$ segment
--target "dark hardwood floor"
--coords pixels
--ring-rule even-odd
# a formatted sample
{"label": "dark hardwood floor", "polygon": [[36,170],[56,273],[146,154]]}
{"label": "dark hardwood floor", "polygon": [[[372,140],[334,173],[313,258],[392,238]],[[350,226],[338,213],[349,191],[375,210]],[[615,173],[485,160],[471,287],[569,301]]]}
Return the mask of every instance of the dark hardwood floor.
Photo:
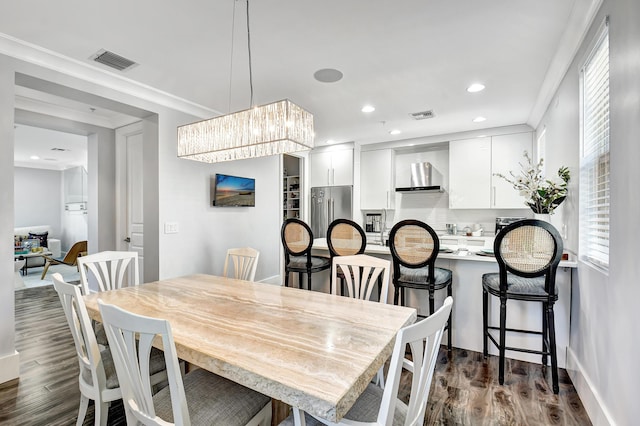
{"label": "dark hardwood floor", "polygon": [[[497,357],[490,357],[486,361],[479,353],[455,349],[450,359],[443,348],[440,355],[427,408],[425,425],[587,425],[591,424],[565,370],[560,371],[560,395],[554,395],[550,388],[550,372],[539,365],[512,360],[508,361],[504,387],[497,384]],[[52,286],[16,290],[16,346],[21,358],[21,379],[0,385],[0,425],[73,425],[76,421],[80,396],[77,380],[78,364],[72,339],[57,295]],[[111,404],[109,425],[125,425],[122,403]],[[84,425],[93,425],[94,410],[91,403]],[[401,397],[407,398],[410,385],[406,379],[400,389]]]}

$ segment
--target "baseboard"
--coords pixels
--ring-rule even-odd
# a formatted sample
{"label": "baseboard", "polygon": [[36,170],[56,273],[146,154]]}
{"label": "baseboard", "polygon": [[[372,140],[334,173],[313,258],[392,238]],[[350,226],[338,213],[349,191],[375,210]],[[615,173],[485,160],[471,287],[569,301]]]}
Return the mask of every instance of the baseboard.
{"label": "baseboard", "polygon": [[283,284],[282,278],[280,275],[277,275],[270,277],[260,280],[259,281],[259,282],[264,283],[275,285],[279,285],[282,286]]}
{"label": "baseboard", "polygon": [[0,365],[2,365],[2,369],[0,369],[0,384],[19,378],[20,368],[20,363],[19,354],[16,350],[15,353],[0,358]]}
{"label": "baseboard", "polygon": [[593,425],[615,425],[615,423],[596,389],[573,352],[570,348],[567,348],[567,371]]}

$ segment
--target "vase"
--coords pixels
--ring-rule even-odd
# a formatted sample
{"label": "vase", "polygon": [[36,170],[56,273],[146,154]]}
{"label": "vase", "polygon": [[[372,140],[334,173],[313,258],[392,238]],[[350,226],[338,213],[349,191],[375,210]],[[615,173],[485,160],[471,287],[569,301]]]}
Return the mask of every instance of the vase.
{"label": "vase", "polygon": [[545,221],[550,223],[551,222],[549,213],[534,213],[534,219]]}

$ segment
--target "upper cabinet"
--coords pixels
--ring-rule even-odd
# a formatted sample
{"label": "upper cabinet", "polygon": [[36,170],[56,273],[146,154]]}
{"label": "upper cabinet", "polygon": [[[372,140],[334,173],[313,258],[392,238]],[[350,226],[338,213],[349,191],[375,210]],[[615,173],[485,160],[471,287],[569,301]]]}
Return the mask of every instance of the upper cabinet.
{"label": "upper cabinet", "polygon": [[531,132],[497,136],[492,137],[492,194],[491,193],[492,208],[501,209],[518,208],[520,209],[527,208],[524,203],[525,199],[512,185],[501,178],[493,175],[493,174],[498,173],[508,176],[510,171],[517,171],[521,169],[519,165],[523,160],[523,154],[525,150],[532,155],[532,144],[533,136]]}
{"label": "upper cabinet", "polygon": [[64,170],[63,174],[64,182],[64,188],[65,204],[83,203],[87,203],[87,186],[88,174],[83,166],[78,166]]}
{"label": "upper cabinet", "polygon": [[365,151],[361,153],[360,176],[361,187],[360,190],[360,208],[363,210],[395,209],[395,152],[391,149],[381,149],[383,150]]}
{"label": "upper cabinet", "polygon": [[449,207],[453,209],[490,208],[491,176],[491,138],[476,138],[471,139],[451,141],[449,147]]}
{"label": "upper cabinet", "polygon": [[450,178],[449,199],[450,209],[483,209],[492,208],[499,209],[526,208],[523,197],[508,183],[493,174],[498,173],[508,175],[510,170],[518,170],[518,165],[522,160],[524,151],[532,152],[532,132],[521,133],[481,138],[451,141],[449,147],[450,160],[449,165]]}
{"label": "upper cabinet", "polygon": [[324,186],[353,185],[353,149],[349,148],[350,149],[333,150],[314,152],[309,153],[310,165],[310,187]]}

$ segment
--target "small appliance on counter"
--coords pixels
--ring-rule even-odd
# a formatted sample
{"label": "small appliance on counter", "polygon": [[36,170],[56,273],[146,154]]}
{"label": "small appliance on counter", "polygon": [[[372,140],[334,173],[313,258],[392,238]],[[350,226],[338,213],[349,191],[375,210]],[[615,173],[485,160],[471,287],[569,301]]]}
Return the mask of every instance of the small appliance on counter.
{"label": "small appliance on counter", "polygon": [[365,222],[365,232],[380,232],[381,228],[381,221],[382,215],[379,213],[372,214],[367,212]]}
{"label": "small appliance on counter", "polygon": [[496,221],[495,234],[497,235],[499,231],[507,226],[512,223],[525,219],[525,217],[496,217]]}

